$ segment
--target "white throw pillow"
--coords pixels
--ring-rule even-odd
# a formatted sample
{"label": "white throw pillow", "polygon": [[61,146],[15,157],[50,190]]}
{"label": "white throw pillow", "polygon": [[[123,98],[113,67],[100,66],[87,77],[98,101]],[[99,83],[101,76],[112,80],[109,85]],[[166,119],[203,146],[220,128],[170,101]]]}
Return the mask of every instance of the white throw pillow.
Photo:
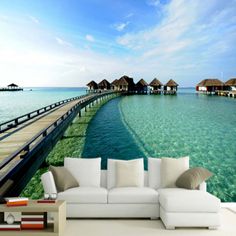
{"label": "white throw pillow", "polygon": [[189,169],[189,157],[183,157],[181,158],[162,158],[161,161],[161,187],[165,188],[169,188],[176,187],[176,181],[180,175],[184,173],[185,171]]}
{"label": "white throw pillow", "polygon": [[144,183],[144,173],[143,164],[141,164],[141,161],[137,160],[133,160],[135,161],[116,162],[116,187],[143,187]]}
{"label": "white throw pillow", "polygon": [[142,173],[140,174],[142,177],[142,187],[144,184],[144,169],[143,158],[138,158],[140,159],[128,160],[130,161],[122,160],[112,159],[108,159],[107,164],[107,188],[110,189],[116,187],[117,180],[116,179],[116,162],[132,162],[136,161],[139,162],[140,168],[141,170],[142,168]]}
{"label": "white throw pillow", "polygon": [[86,158],[65,158],[64,161],[64,166],[68,169],[78,182],[81,188],[82,187],[100,187],[101,171],[101,158],[90,158],[92,159]]}
{"label": "white throw pillow", "polygon": [[148,186],[151,188],[156,189],[160,188],[161,184],[161,158],[150,158],[149,156],[148,161]]}

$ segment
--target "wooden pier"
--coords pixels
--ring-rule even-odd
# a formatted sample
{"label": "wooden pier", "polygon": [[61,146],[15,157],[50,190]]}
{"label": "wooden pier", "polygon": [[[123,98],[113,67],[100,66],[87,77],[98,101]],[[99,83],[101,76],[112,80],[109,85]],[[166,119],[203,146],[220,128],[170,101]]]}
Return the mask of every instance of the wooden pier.
{"label": "wooden pier", "polygon": [[16,196],[20,193],[27,183],[32,177],[36,171],[42,164],[48,154],[56,143],[63,135],[66,129],[77,115],[81,116],[81,111],[83,108],[86,112],[87,107],[92,105],[96,102],[98,102],[106,97],[114,96],[115,92],[108,91],[102,93],[85,95],[61,101],[42,108],[4,123],[0,124],[0,195]]}

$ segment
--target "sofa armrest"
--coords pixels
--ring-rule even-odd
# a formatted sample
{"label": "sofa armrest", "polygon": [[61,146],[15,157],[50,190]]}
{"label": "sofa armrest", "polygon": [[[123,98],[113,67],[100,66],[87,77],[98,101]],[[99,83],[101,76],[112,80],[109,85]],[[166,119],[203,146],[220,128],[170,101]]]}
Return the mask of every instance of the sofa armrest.
{"label": "sofa armrest", "polygon": [[53,193],[57,193],[57,191],[54,179],[52,173],[49,171],[45,173],[41,176],[41,180],[43,185],[44,192],[49,194]]}
{"label": "sofa armrest", "polygon": [[206,192],[207,190],[207,183],[205,181],[199,185],[198,189],[201,191],[202,191]]}

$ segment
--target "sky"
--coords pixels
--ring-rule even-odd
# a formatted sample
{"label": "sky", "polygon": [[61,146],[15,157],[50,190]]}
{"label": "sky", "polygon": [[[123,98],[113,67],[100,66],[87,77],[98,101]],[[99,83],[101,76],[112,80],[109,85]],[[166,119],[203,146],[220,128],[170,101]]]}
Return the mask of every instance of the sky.
{"label": "sky", "polygon": [[132,76],[135,82],[142,78],[149,82],[156,77],[163,83],[173,78],[181,87],[194,86],[204,78],[218,78],[224,81],[236,76],[236,0],[135,0],[33,0],[0,0],[0,87],[13,82],[20,86],[67,87],[79,87],[84,86],[91,80],[99,81],[106,79],[110,82],[124,75]]}

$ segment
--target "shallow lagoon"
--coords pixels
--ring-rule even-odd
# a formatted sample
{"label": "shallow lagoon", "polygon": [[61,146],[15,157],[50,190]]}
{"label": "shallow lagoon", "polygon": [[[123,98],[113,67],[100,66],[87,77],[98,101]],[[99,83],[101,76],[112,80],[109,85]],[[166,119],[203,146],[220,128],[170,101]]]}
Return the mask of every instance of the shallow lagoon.
{"label": "shallow lagoon", "polygon": [[102,156],[102,167],[106,169],[106,158],[113,158],[130,159],[140,157],[171,157],[190,156],[190,166],[203,166],[212,171],[215,175],[208,181],[208,190],[219,197],[224,201],[236,201],[236,99],[223,97],[200,95],[195,94],[192,90],[182,90],[177,96],[141,95],[127,96],[115,99],[111,101],[100,109],[89,125],[87,132],[85,144],[82,156],[87,157]]}

